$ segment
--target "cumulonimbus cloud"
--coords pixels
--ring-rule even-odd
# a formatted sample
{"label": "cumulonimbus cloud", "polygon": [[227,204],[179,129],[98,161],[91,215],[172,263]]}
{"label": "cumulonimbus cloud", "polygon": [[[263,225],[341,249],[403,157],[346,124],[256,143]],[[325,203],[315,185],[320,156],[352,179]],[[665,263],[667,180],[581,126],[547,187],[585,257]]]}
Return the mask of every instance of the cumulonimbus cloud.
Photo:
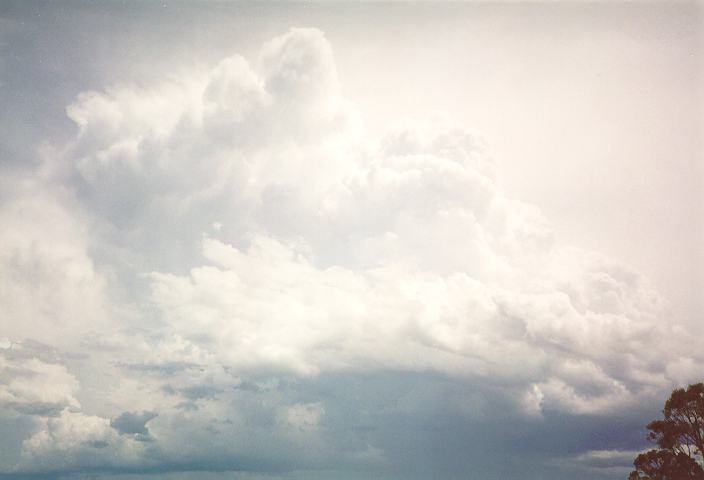
{"label": "cumulonimbus cloud", "polygon": [[[161,444],[164,459],[179,449],[166,438],[180,414],[201,399],[211,401],[203,416],[223,411],[217,396],[243,387],[246,375],[288,375],[309,379],[322,373],[391,370],[432,372],[478,383],[483,379],[510,384],[518,409],[537,416],[546,408],[571,413],[605,414],[632,405],[638,398],[691,378],[703,361],[672,346],[695,341],[672,322],[663,322],[664,302],[641,275],[601,255],[559,245],[539,208],[508,197],[501,190],[488,149],[479,133],[445,120],[398,124],[379,142],[366,136],[354,106],[340,95],[332,50],[321,31],[297,28],[266,43],[254,65],[240,56],[228,57],[209,70],[168,77],[148,87],[121,86],[82,94],[66,110],[79,129],[75,140],[53,152],[41,173],[41,185],[50,185],[55,196],[28,199],[17,193],[0,211],[6,230],[0,234],[12,248],[0,254],[2,296],[11,307],[9,336],[60,346],[75,346],[89,332],[111,360],[105,368],[120,369],[122,391],[138,388],[129,375],[139,375],[146,391],[140,410],[150,412],[150,440]],[[72,469],[94,449],[110,448],[133,463],[146,460],[151,447],[123,433],[147,427],[114,428],[134,406],[118,404],[97,416],[83,413],[71,387],[48,401],[62,412],[37,419],[38,432],[24,442],[25,455],[40,466],[61,455]],[[281,428],[292,425],[312,436],[325,415],[324,404],[294,401],[271,410]],[[0,388],[0,401],[12,406],[37,400],[13,380]],[[27,368],[65,378],[64,367],[31,362]],[[52,226],[51,241],[35,233],[28,218]],[[65,341],[55,342],[52,328],[58,322],[77,326],[62,332]],[[171,368],[170,381],[153,372]],[[93,462],[115,464],[101,453]],[[193,389],[207,380],[207,389]]]}

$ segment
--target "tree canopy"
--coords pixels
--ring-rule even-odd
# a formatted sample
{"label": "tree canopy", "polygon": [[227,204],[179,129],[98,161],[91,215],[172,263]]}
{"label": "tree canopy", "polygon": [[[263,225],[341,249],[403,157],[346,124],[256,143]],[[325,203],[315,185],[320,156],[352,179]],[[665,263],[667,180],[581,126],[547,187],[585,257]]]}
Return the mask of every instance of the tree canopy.
{"label": "tree canopy", "polygon": [[665,404],[663,411],[663,419],[654,421],[648,424],[648,439],[656,442],[659,448],[638,455],[634,461],[635,470],[630,473],[629,480],[704,480],[704,383],[697,383],[685,388],[675,389]]}

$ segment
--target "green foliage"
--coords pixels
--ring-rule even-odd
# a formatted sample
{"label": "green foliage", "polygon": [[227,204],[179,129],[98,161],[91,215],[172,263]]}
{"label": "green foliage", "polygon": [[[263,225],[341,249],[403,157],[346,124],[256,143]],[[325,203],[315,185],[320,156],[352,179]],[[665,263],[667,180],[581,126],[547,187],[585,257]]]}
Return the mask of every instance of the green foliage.
{"label": "green foliage", "polygon": [[629,480],[704,480],[704,470],[701,463],[704,458],[704,383],[690,385],[687,389],[675,389],[664,405],[662,420],[656,420],[648,424],[649,433],[648,438],[657,443],[659,449],[640,454],[634,461],[635,470],[629,475]]}

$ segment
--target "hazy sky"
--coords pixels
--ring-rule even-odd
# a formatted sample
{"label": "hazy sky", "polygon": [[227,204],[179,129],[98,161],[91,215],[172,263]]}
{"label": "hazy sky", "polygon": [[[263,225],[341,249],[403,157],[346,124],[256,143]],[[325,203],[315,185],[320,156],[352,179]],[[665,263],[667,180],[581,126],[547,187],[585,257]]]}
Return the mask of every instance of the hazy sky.
{"label": "hazy sky", "polygon": [[704,380],[704,300],[703,32],[701,3],[519,3],[11,2],[0,2],[0,478],[319,479],[625,479],[633,458],[646,444],[645,428],[674,386]]}

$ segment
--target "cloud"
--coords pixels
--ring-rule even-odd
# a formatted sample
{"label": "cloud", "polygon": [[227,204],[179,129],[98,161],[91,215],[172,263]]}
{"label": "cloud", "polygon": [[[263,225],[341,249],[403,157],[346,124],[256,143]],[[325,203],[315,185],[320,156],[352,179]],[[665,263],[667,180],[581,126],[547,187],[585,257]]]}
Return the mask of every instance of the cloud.
{"label": "cloud", "polygon": [[76,396],[78,381],[67,369],[64,365],[46,362],[33,356],[27,357],[18,354],[17,350],[23,348],[19,345],[12,345],[0,350],[0,408],[9,408],[18,413],[32,415],[46,415],[51,416],[68,407],[76,408],[80,406]]}
{"label": "cloud", "polygon": [[17,470],[42,471],[56,471],[93,468],[110,466],[124,469],[134,465],[145,465],[144,453],[146,449],[145,443],[119,435],[111,426],[108,419],[63,410],[59,416],[44,419],[40,423],[40,430],[22,443],[22,460]]}
{"label": "cloud", "polygon": [[[74,140],[49,150],[40,169],[2,183],[0,276],[4,345],[28,338],[61,352],[57,359],[15,357],[0,349],[0,405],[30,418],[34,429],[23,441],[14,469],[19,472],[141,469],[320,470],[337,464],[357,469],[412,463],[408,453],[425,451],[422,432],[442,443],[453,435],[478,441],[468,424],[513,419],[525,427],[557,417],[607,416],[628,411],[662,394],[675,382],[694,380],[704,361],[695,346],[701,338],[664,319],[665,303],[642,275],[602,255],[558,244],[549,222],[537,207],[508,197],[502,190],[488,148],[479,133],[448,120],[406,121],[378,140],[366,135],[353,105],[342,97],[331,46],[320,30],[294,29],[265,43],[255,63],[233,55],[208,68],[168,75],[148,86],[121,85],[79,95],[66,111],[78,128]],[[500,429],[486,435],[495,447],[505,440]],[[359,386],[346,396],[333,394],[347,383]],[[433,420],[445,422],[447,433],[431,429]],[[448,395],[422,393],[416,382]],[[439,465],[448,452],[430,452]]]}
{"label": "cloud", "polygon": [[590,450],[574,457],[570,462],[577,467],[584,470],[592,475],[603,476],[613,475],[622,477],[627,476],[629,472],[633,470],[633,460],[643,451],[625,450]]}
{"label": "cloud", "polygon": [[320,403],[304,404],[299,403],[285,408],[280,414],[280,421],[286,425],[303,431],[317,428],[320,423],[325,411],[324,407]]}
{"label": "cloud", "polygon": [[149,431],[146,425],[149,421],[156,417],[158,414],[154,412],[142,412],[140,413],[124,412],[110,422],[110,426],[122,434],[127,434],[149,436]]}
{"label": "cloud", "polygon": [[605,468],[615,466],[631,466],[634,458],[642,452],[638,451],[606,450],[591,450],[576,457],[576,461],[583,462],[597,468]]}
{"label": "cloud", "polygon": [[0,252],[0,302],[3,306],[4,319],[2,334],[14,341],[28,339],[58,345],[76,344],[81,336],[101,329],[107,321],[104,279],[95,271],[94,264],[87,251],[88,245],[86,226],[69,194],[44,180],[18,174],[6,176],[1,184],[5,197],[0,207],[0,222],[4,226],[0,232],[0,242],[3,246]]}

